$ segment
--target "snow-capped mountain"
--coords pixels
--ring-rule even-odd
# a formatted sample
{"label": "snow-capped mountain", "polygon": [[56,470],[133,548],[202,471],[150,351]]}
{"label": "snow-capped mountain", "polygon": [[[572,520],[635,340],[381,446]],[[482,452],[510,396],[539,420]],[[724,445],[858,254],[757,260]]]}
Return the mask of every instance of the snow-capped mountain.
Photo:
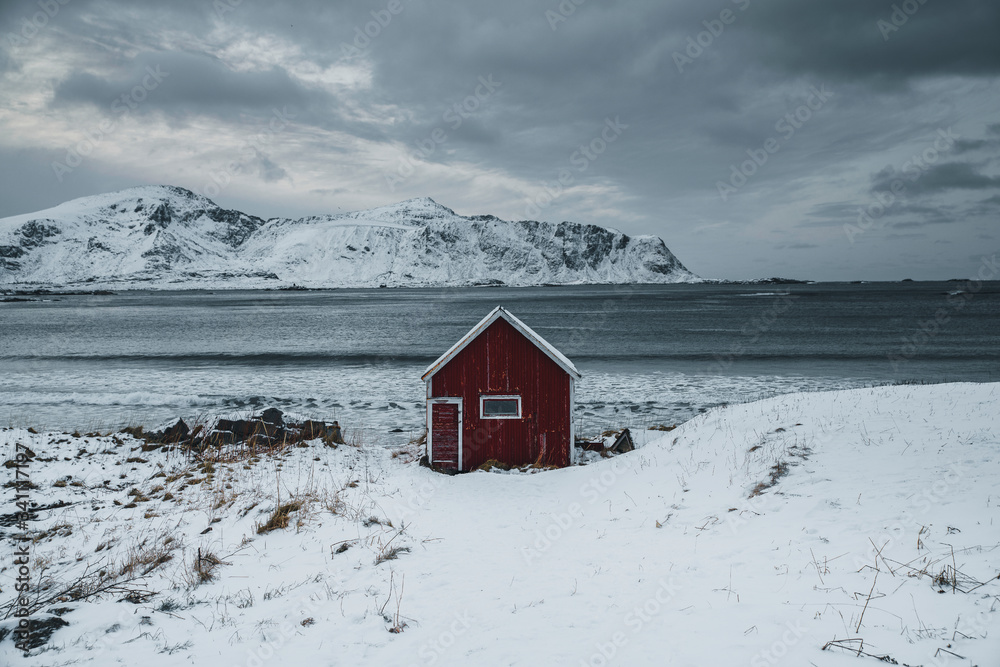
{"label": "snow-capped mountain", "polygon": [[71,201],[41,212],[0,219],[0,284],[23,286],[99,286],[152,289],[277,287],[295,284],[306,287],[449,286],[484,284],[526,285],[584,283],[665,283],[698,281],[656,236],[632,236],[594,225],[501,220],[491,215],[464,217],[426,197],[360,212],[298,219],[263,219],[236,211],[223,209],[207,198],[174,186],[144,186]]}

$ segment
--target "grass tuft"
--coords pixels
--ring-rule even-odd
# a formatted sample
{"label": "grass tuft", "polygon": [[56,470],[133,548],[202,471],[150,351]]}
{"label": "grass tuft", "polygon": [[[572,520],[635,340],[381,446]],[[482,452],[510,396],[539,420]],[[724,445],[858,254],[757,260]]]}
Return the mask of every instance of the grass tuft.
{"label": "grass tuft", "polygon": [[278,529],[283,529],[287,527],[289,523],[291,513],[299,510],[302,506],[301,501],[294,501],[278,506],[272,513],[266,522],[257,526],[257,534],[265,534]]}
{"label": "grass tuft", "polygon": [[195,585],[209,582],[215,579],[217,568],[225,563],[213,553],[207,550],[203,551],[199,548],[193,564],[192,570]]}
{"label": "grass tuft", "polygon": [[404,547],[394,547],[379,553],[375,560],[375,565],[378,565],[386,561],[397,559],[400,553],[407,553],[412,550],[408,547],[402,546]]}
{"label": "grass tuft", "polygon": [[776,485],[779,479],[788,474],[789,467],[786,462],[781,461],[771,467],[768,479],[760,482],[751,490],[749,497],[752,498],[760,495],[766,490]]}

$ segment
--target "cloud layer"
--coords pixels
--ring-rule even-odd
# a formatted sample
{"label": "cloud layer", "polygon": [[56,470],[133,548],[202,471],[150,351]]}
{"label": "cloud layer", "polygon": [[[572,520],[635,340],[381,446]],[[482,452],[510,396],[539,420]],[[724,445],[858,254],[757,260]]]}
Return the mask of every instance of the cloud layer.
{"label": "cloud layer", "polygon": [[[36,210],[81,195],[142,183],[171,183],[206,193],[222,204],[263,216],[322,213],[379,205],[415,196],[431,196],[462,213],[579,221],[661,236],[691,269],[705,276],[739,278],[779,275],[817,279],[948,278],[973,272],[983,251],[995,251],[1000,192],[1000,39],[1000,5],[980,0],[830,1],[757,0],[599,3],[584,0],[436,3],[425,0],[377,0],[371,3],[194,1],[164,3],[69,0],[38,3],[20,0],[0,5],[0,173],[4,177],[0,216]],[[861,236],[848,232],[887,192],[895,199]],[[943,148],[942,131],[954,138]]]}

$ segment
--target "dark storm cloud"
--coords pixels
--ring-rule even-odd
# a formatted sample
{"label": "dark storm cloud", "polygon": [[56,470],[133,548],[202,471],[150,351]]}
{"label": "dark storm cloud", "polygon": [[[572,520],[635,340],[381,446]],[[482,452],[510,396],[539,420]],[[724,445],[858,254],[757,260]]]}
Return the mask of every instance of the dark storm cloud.
{"label": "dark storm cloud", "polygon": [[978,171],[976,166],[968,163],[959,163],[955,162],[932,166],[919,181],[922,192],[929,192],[953,189],[984,189],[1000,187],[1000,177],[989,176]]}
{"label": "dark storm cloud", "polygon": [[902,182],[906,193],[912,195],[923,195],[957,189],[976,190],[994,188],[1000,188],[1000,178],[983,174],[975,164],[958,162],[931,165],[922,172],[915,170],[903,173],[890,166],[873,176],[872,191],[886,192],[891,190],[895,182]]}
{"label": "dark storm cloud", "polygon": [[[538,215],[544,219],[579,219],[667,237],[694,229],[752,229],[801,196],[802,218],[784,224],[816,235],[853,220],[906,164],[884,156],[919,155],[934,142],[938,130],[963,121],[969,92],[997,101],[997,77],[1000,72],[1000,3],[977,0],[827,0],[620,1],[615,3],[514,0],[508,2],[401,0],[399,13],[387,14],[388,0],[331,3],[321,0],[273,3],[246,0],[179,0],[168,3],[71,0],[36,40],[57,36],[45,56],[77,64],[60,74],[48,103],[56,116],[92,106],[108,114],[112,102],[141,84],[151,67],[170,73],[135,111],[145,119],[188,128],[198,114],[210,116],[248,134],[277,108],[297,111],[294,128],[277,141],[303,146],[298,166],[275,143],[254,154],[242,168],[262,185],[292,183],[331,200],[363,191],[384,203],[397,198],[461,191],[467,202],[441,201],[467,212],[484,212],[478,188],[464,188],[464,164],[505,179],[503,195],[517,201],[521,190],[553,183],[578,151],[595,139],[609,117],[629,126],[615,143],[575,175],[574,186],[598,185],[629,203],[626,212],[637,226],[569,205],[574,197],[564,194]],[[952,148],[908,185],[903,199],[890,208],[885,220],[910,224],[967,224],[953,198],[976,192],[981,212],[998,180],[989,169],[1000,151],[1000,123],[987,125],[976,115]],[[715,185],[776,133],[776,123],[803,104],[814,84],[834,92],[726,204],[719,201]],[[303,63],[318,69],[347,65],[365,73],[364,84],[339,88],[305,81],[296,65]],[[401,146],[415,159],[414,191],[391,191],[383,185]],[[726,256],[708,234],[688,252],[722,268],[741,260],[741,248]],[[303,184],[300,173],[323,173],[325,163],[354,165],[357,181]],[[29,1],[0,3],[0,35],[12,30],[38,6]],[[22,71],[32,47],[10,47],[5,39],[0,47],[0,73]],[[79,182],[101,182],[96,159],[72,175]],[[13,190],[3,203],[25,211],[29,197]],[[427,155],[419,150],[439,128],[446,140]],[[812,236],[787,239],[788,249],[820,245]],[[252,67],[232,67],[242,52],[258,57]],[[487,96],[480,87],[483,76],[499,83]],[[326,138],[331,129],[358,141]],[[110,175],[101,190],[119,186]],[[357,153],[362,142],[376,157]],[[899,171],[877,171],[889,162]],[[692,61],[678,66],[678,53]],[[733,21],[720,23],[724,9]]]}
{"label": "dark storm cloud", "polygon": [[957,223],[960,219],[960,215],[956,213],[955,208],[946,206],[931,206],[908,203],[899,203],[887,211],[885,218],[885,226],[892,228],[913,228],[931,225],[947,225]]}
{"label": "dark storm cloud", "polygon": [[952,150],[953,150],[955,154],[961,154],[976,151],[985,148],[991,144],[988,141],[983,139],[974,139],[970,140],[960,139],[955,142]]}
{"label": "dark storm cloud", "polygon": [[[846,225],[865,225],[864,230],[870,226],[892,228],[897,227],[906,228],[958,223],[967,212],[980,212],[982,208],[968,208],[960,212],[954,206],[917,203],[902,198],[894,199],[887,206],[879,207],[879,199],[872,198],[867,200],[854,202],[833,202],[817,206],[809,213],[809,219],[798,223],[797,227],[808,228],[834,228]],[[788,245],[789,249],[795,245]]]}
{"label": "dark storm cloud", "polygon": [[968,205],[963,213],[968,216],[990,221],[989,226],[994,226],[996,217],[1000,208],[1000,194],[993,196]]}
{"label": "dark storm cloud", "polygon": [[808,72],[841,78],[874,80],[875,85],[894,85],[904,78],[932,75],[990,75],[1000,72],[1000,41],[995,36],[1000,21],[1000,4],[983,0],[909,0],[893,2],[872,2],[868,0],[840,0],[836,2],[802,2],[798,0],[784,0],[777,2],[756,2],[746,12],[746,23],[756,44],[755,57],[776,69],[795,72]]}
{"label": "dark storm cloud", "polygon": [[285,70],[276,69],[260,72],[234,72],[216,59],[207,56],[168,52],[143,54],[127,65],[100,76],[84,72],[75,73],[56,87],[53,105],[91,103],[102,109],[109,108],[113,101],[129,95],[138,87],[152,88],[137,107],[139,111],[202,112],[218,112],[231,113],[246,110],[269,111],[276,106],[305,107],[318,99],[291,79]]}
{"label": "dark storm cloud", "polygon": [[807,215],[809,219],[799,222],[798,227],[826,227],[842,225],[846,221],[852,221],[858,217],[858,212],[861,207],[861,202],[827,202],[813,206]]}
{"label": "dark storm cloud", "polygon": [[1000,124],[988,124],[985,128],[985,138],[962,138],[955,141],[952,149],[955,154],[962,154],[972,152],[981,152],[993,155],[1000,155]]}

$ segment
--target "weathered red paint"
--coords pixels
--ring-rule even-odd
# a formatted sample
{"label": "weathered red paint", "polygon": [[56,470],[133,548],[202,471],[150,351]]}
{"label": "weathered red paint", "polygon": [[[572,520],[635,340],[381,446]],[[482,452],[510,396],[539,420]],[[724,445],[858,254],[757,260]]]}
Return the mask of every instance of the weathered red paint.
{"label": "weathered red paint", "polygon": [[[538,463],[545,465],[565,466],[571,463],[571,423],[570,419],[571,379],[567,372],[502,317],[491,324],[430,377],[429,398],[434,416],[437,407],[432,398],[451,397],[461,398],[463,403],[462,471],[472,470],[491,459],[514,466]],[[479,397],[483,395],[520,395],[521,401],[521,419],[481,419]],[[432,436],[432,444],[437,442],[436,431]]]}
{"label": "weathered red paint", "polygon": [[431,404],[431,437],[434,444],[433,451],[433,465],[451,469],[457,469],[459,464],[459,446],[458,437],[459,421],[458,416],[459,406],[455,403]]}

